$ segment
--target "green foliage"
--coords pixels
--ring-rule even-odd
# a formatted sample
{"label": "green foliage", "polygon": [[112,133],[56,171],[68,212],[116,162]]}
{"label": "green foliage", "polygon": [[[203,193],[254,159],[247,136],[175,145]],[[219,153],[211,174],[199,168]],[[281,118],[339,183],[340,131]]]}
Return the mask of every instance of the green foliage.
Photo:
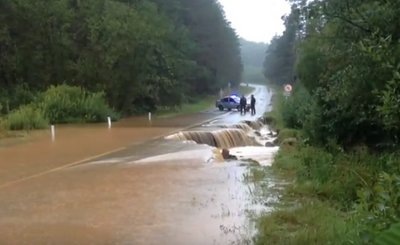
{"label": "green foliage", "polygon": [[388,230],[383,232],[378,236],[374,242],[378,245],[393,245],[398,244],[398,241],[400,241],[400,223],[399,223],[392,225]]}
{"label": "green foliage", "polygon": [[4,123],[6,128],[10,130],[23,130],[40,129],[48,127],[48,120],[44,116],[41,110],[37,108],[30,104],[31,105],[26,105],[19,108],[15,110],[8,114]]}
{"label": "green foliage", "polygon": [[400,222],[400,174],[389,174],[385,172],[381,172],[377,177],[377,181],[372,185],[361,189],[358,193],[361,211],[366,214],[365,221],[369,229],[369,234],[376,235],[380,231],[388,229],[391,224]]}
{"label": "green foliage", "polygon": [[[14,0],[5,0],[0,2],[0,85],[3,89],[0,93],[0,103],[4,105],[3,111],[7,112],[34,100],[35,95],[60,82],[80,87],[89,91],[104,91],[107,102],[118,111],[127,114],[156,110],[158,106],[177,106],[193,95],[204,94],[217,91],[231,81],[236,85],[240,82],[241,70],[241,61],[238,37],[225,18],[221,6],[214,0],[195,1],[183,0],[145,0],[141,1],[97,0],[74,1],[66,0],[40,0],[36,1]],[[97,120],[97,118],[89,118],[86,120]]]}
{"label": "green foliage", "polygon": [[308,123],[312,108],[313,108],[313,102],[312,98],[306,89],[300,84],[296,84],[294,87],[294,90],[291,96],[287,97],[283,103],[281,112],[286,127],[300,129],[304,127]]}
{"label": "green foliage", "polygon": [[278,136],[278,142],[281,143],[286,139],[291,138],[299,139],[301,134],[301,132],[295,129],[291,129],[285,128],[281,130],[280,129]]}
{"label": "green foliage", "polygon": [[[378,107],[378,111],[381,115],[385,126],[388,131],[391,132],[395,143],[399,143],[400,137],[400,127],[399,123],[400,119],[400,73],[395,70],[394,79],[388,82],[380,97],[382,103]],[[396,70],[400,70],[400,66]]]}
{"label": "green foliage", "polygon": [[164,118],[180,115],[189,114],[201,111],[203,111],[210,108],[214,106],[215,100],[215,96],[206,96],[208,97],[196,98],[192,98],[192,100],[185,103],[180,106],[170,107],[159,108],[158,112],[157,110],[157,115]]}
{"label": "green foliage", "polygon": [[301,145],[294,148],[282,148],[276,157],[273,167],[279,171],[283,171],[296,181],[287,187],[285,195],[296,200],[308,198],[329,202],[331,206],[343,211],[353,213],[360,228],[360,237],[366,242],[372,242],[380,232],[388,229],[391,224],[400,222],[400,165],[398,153],[371,154],[365,147],[354,148],[351,152],[346,153],[338,146],[332,143],[328,148],[324,148]]}
{"label": "green foliage", "polygon": [[299,9],[297,5],[292,5],[292,11],[285,19],[285,26],[286,28],[282,36],[277,36],[272,39],[268,47],[266,52],[266,56],[264,62],[264,74],[267,79],[272,82],[276,84],[281,85],[294,82],[296,78],[294,68],[295,68],[296,54],[296,40],[297,40],[300,17],[300,13]]}
{"label": "green foliage", "polygon": [[[303,128],[313,142],[324,144],[333,139],[345,147],[364,143],[371,147],[380,149],[395,148],[398,142],[400,131],[398,126],[400,122],[398,103],[398,94],[400,54],[399,29],[395,16],[400,13],[400,5],[398,1],[391,0],[381,4],[371,0],[361,1],[328,0],[318,1],[294,1],[292,11],[286,18],[286,29],[281,37],[277,37],[272,41],[265,60],[265,75],[273,82],[280,84],[294,75],[299,78],[309,94],[306,100],[296,99],[287,105],[284,119],[289,127]],[[301,111],[307,107],[307,117],[296,114],[297,110]],[[295,91],[293,98],[302,93]],[[291,50],[296,50],[294,56]]]}
{"label": "green foliage", "polygon": [[283,106],[284,100],[284,96],[280,93],[274,93],[271,98],[270,106],[271,104],[272,106],[272,110],[268,112],[265,113],[264,118],[265,123],[267,124],[275,130],[280,130],[284,127],[284,123],[282,113],[281,111]]}
{"label": "green foliage", "polygon": [[58,86],[52,86],[41,95],[38,102],[37,101],[39,107],[43,112],[45,117],[49,119],[51,123],[83,122],[94,122],[105,121],[108,116],[114,115],[114,114],[105,101],[103,93],[90,93],[81,88],[65,85],[60,85]]}
{"label": "green foliage", "polygon": [[293,207],[286,207],[273,211],[272,214],[266,214],[259,220],[258,227],[259,232],[255,238],[255,244],[327,244],[358,244],[361,242],[357,235],[358,229],[357,224],[351,221],[351,216],[346,217],[343,213],[332,208],[326,203],[311,199],[307,199]]}
{"label": "green foliage", "polygon": [[294,173],[297,181],[296,184],[288,189],[293,195],[317,197],[323,200],[329,200],[337,203],[346,208],[351,207],[352,203],[357,199],[356,192],[362,181],[359,177],[359,172],[364,172],[364,167],[351,162],[350,158],[343,155],[336,155],[329,153],[322,149],[311,147],[301,147],[296,150],[290,149],[279,153],[275,161],[276,167],[288,170]]}

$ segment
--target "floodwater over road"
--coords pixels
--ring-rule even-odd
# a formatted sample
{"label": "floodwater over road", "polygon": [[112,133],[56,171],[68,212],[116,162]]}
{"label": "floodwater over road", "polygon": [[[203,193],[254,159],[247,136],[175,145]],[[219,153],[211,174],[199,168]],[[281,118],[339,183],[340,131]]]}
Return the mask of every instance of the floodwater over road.
{"label": "floodwater over road", "polygon": [[[259,102],[257,106],[259,114],[255,116],[240,116],[238,112],[221,113],[213,110],[185,118],[155,121],[150,126],[146,120],[124,120],[111,129],[87,127],[61,129],[54,143],[44,137],[28,143],[0,149],[0,244],[6,244],[198,244],[249,244],[254,231],[248,214],[262,210],[263,206],[253,201],[251,188],[243,182],[248,172],[249,159],[253,159],[264,165],[269,165],[277,148],[260,146],[271,139],[268,135],[269,131],[256,120],[266,108],[270,97],[264,86],[256,86],[255,95]],[[230,152],[237,160],[224,160],[218,147],[230,148]],[[181,131],[185,126],[217,116],[218,118]],[[116,149],[108,154],[80,161],[88,155],[94,155]]]}

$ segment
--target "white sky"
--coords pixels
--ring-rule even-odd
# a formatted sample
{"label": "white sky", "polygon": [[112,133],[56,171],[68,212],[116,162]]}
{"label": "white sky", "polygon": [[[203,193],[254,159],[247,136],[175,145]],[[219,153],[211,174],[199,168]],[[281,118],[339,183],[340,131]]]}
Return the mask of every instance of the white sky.
{"label": "white sky", "polygon": [[249,41],[262,42],[268,43],[274,35],[282,33],[284,29],[283,22],[281,18],[284,15],[290,13],[290,4],[284,0],[218,0],[224,8],[225,13],[227,20],[231,22],[231,26],[235,29],[237,34],[241,37]]}

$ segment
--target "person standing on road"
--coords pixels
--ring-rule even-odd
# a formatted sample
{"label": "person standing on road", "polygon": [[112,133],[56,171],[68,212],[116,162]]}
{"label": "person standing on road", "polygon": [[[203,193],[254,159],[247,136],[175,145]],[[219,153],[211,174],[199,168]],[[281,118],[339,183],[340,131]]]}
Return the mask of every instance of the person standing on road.
{"label": "person standing on road", "polygon": [[251,95],[251,104],[250,102],[251,110],[251,115],[255,115],[256,113],[255,107],[256,101],[255,97],[253,96],[255,95]]}
{"label": "person standing on road", "polygon": [[246,107],[247,101],[244,95],[242,95],[242,97],[240,99],[240,112],[241,116],[243,113],[245,116],[246,112]]}

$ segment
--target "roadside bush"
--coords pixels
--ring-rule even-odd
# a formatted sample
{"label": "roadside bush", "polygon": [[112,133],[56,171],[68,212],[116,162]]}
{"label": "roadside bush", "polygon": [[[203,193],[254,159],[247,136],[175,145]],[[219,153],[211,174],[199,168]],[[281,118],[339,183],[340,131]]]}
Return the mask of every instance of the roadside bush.
{"label": "roadside bush", "polygon": [[383,172],[376,177],[377,181],[372,185],[366,187],[358,191],[360,213],[364,214],[364,221],[367,226],[366,236],[371,240],[382,231],[389,229],[391,225],[400,222],[400,175],[396,174],[391,174]]}
{"label": "roadside bush", "polygon": [[297,83],[291,96],[282,99],[276,109],[280,116],[284,127],[301,130],[302,131],[303,141],[310,143],[321,145],[327,143],[327,139],[332,139],[332,136],[328,137],[329,131],[325,130],[330,126],[323,123],[321,120],[323,116],[320,106],[316,103],[316,99],[307,91],[301,83]]}
{"label": "roadside bush", "polygon": [[279,94],[274,94],[271,99],[271,103],[273,103],[273,107],[271,111],[265,113],[264,116],[264,123],[268,124],[273,130],[279,130],[283,128],[284,128],[284,122],[282,116],[281,109],[283,105],[284,98],[282,94],[278,93]]}
{"label": "roadside bush", "polygon": [[2,112],[7,113],[8,113],[15,109],[17,109],[22,105],[26,105],[32,103],[35,99],[37,95],[37,92],[31,89],[30,89],[28,85],[24,83],[17,85],[11,89],[5,89],[1,91],[0,92],[0,102],[4,107],[0,107],[0,115]]}
{"label": "roadside bush", "polygon": [[79,87],[75,87],[66,85],[61,85],[57,86],[52,86],[40,96],[38,103],[39,107],[44,112],[45,117],[49,119],[51,123],[89,122],[105,121],[108,116],[116,117],[115,113],[110,109],[105,100],[103,93],[91,93]]}
{"label": "roadside bush", "polygon": [[300,82],[294,88],[292,95],[286,98],[283,102],[282,109],[281,111],[283,120],[286,127],[290,128],[301,129],[304,125],[307,119],[311,112],[312,97]]}
{"label": "roadside bush", "polygon": [[294,148],[282,148],[275,159],[274,168],[290,171],[296,180],[294,184],[288,188],[288,192],[294,195],[317,197],[322,200],[329,200],[338,204],[342,209],[350,209],[357,199],[357,190],[363,186],[365,181],[369,182],[373,177],[369,174],[370,168],[369,169],[360,156],[344,154],[339,152],[331,153],[322,148],[306,146],[301,146]]}
{"label": "roadside bush", "polygon": [[4,123],[6,128],[10,130],[26,130],[46,128],[48,125],[48,120],[44,116],[40,109],[35,108],[32,104],[28,105],[22,106],[19,109],[15,110],[8,114]]}
{"label": "roadside bush", "polygon": [[290,138],[294,138],[299,139],[300,137],[301,132],[299,130],[293,129],[283,128],[285,129],[280,130],[278,136],[278,142],[281,143],[286,139]]}

